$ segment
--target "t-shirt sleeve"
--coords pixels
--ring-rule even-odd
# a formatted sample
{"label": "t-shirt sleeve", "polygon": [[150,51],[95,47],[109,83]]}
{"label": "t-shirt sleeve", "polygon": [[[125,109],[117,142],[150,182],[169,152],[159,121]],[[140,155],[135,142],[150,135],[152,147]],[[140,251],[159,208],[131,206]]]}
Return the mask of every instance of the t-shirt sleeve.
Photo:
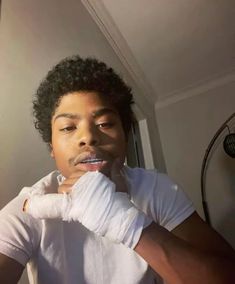
{"label": "t-shirt sleeve", "polygon": [[131,169],[127,168],[126,172],[128,181],[131,186],[131,197],[133,202],[138,208],[144,212],[157,223],[164,227],[170,231],[174,229],[178,225],[191,215],[195,210],[192,202],[187,196],[180,186],[173,181],[170,177],[165,174],[160,173],[155,170],[147,170],[139,168]]}
{"label": "t-shirt sleeve", "polygon": [[192,214],[195,210],[194,206],[191,200],[187,196],[180,186],[165,174],[157,173],[156,183],[154,191],[153,198],[151,204],[151,208],[152,216],[156,222],[170,231],[172,230],[181,223]]}
{"label": "t-shirt sleeve", "polygon": [[24,200],[28,197],[24,194],[21,194],[14,199],[3,208],[0,212],[0,253],[14,259],[24,266],[25,266],[28,261],[32,257],[35,247],[37,247],[39,242],[40,236],[41,225],[39,220],[34,219],[30,216],[22,211]]}

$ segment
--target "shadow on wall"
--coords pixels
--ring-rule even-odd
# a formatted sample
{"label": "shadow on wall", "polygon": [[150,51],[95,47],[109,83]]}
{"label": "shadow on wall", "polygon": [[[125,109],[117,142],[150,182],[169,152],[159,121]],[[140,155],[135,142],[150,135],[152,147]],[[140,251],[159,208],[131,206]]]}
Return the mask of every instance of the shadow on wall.
{"label": "shadow on wall", "polygon": [[[232,246],[235,250],[235,209],[234,209],[230,211],[221,219],[221,220],[219,224],[217,224],[217,228],[216,228],[223,236]],[[234,201],[235,203],[235,200]]]}
{"label": "shadow on wall", "polygon": [[225,154],[221,143],[214,153],[209,165],[207,173],[206,185],[207,197],[207,201],[212,224],[213,227],[235,248],[235,185],[235,159],[230,157]]}
{"label": "shadow on wall", "polygon": [[235,159],[230,158],[226,156],[223,160],[223,165],[228,175],[228,181],[231,200],[231,206],[234,209],[230,209],[226,214],[221,220],[219,224],[218,222],[217,228],[221,233],[230,243],[233,247],[235,250]]}
{"label": "shadow on wall", "polygon": [[233,195],[234,199],[234,204],[235,202],[235,158],[231,158],[227,156],[225,156],[223,160],[223,165],[225,169],[225,170],[230,178],[229,179],[230,187],[231,191],[231,195]]}

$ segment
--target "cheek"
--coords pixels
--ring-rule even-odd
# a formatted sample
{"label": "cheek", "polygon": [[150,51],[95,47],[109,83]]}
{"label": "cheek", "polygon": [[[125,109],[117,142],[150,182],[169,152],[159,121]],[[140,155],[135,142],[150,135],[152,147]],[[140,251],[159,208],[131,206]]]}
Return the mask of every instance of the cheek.
{"label": "cheek", "polygon": [[62,160],[66,158],[69,147],[67,147],[67,144],[60,140],[61,141],[59,141],[55,139],[56,140],[52,140],[52,145],[51,156],[56,160]]}
{"label": "cheek", "polygon": [[125,135],[118,137],[116,144],[116,147],[119,155],[125,158],[127,149],[127,141],[125,137]]}

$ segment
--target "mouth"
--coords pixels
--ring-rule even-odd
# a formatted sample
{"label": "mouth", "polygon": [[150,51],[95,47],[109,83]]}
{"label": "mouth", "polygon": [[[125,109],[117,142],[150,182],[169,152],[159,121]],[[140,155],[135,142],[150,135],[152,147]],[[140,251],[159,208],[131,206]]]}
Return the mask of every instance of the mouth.
{"label": "mouth", "polygon": [[80,154],[74,161],[74,166],[78,169],[84,171],[101,171],[105,169],[108,166],[110,159],[106,157],[103,156],[105,155],[96,154],[98,153],[92,153],[87,152]]}
{"label": "mouth", "polygon": [[96,159],[92,158],[87,158],[89,159],[85,159],[79,162],[79,163],[84,164],[95,164],[102,163],[104,160],[103,159],[95,158]]}

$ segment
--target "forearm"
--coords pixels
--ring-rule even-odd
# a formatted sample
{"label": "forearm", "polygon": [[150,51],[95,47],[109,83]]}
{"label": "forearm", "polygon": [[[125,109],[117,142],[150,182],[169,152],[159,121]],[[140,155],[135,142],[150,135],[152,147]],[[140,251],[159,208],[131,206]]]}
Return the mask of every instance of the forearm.
{"label": "forearm", "polygon": [[153,224],[144,230],[138,244],[135,248],[135,251],[144,258],[155,271],[169,284],[199,284],[197,283],[206,284],[212,283],[215,284],[220,284],[235,283],[235,274],[234,269],[235,263],[221,256],[222,257],[215,256],[207,252],[204,252],[192,246],[191,245],[175,236],[162,227],[155,224]]}
{"label": "forearm", "polygon": [[0,253],[0,283],[14,284],[18,283],[19,280],[23,272],[24,268],[21,264],[14,260]]}

